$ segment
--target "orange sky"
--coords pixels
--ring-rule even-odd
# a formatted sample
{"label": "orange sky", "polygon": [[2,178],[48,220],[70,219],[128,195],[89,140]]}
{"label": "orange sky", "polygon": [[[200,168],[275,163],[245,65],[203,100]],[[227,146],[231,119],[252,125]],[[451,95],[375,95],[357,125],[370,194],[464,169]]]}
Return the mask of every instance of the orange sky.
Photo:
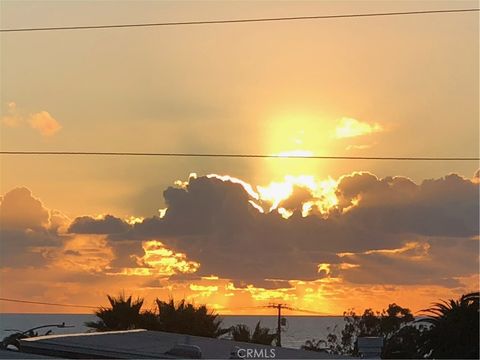
{"label": "orange sky", "polygon": [[[155,297],[176,297],[207,304],[224,314],[271,314],[264,306],[276,301],[323,314],[339,314],[351,307],[383,309],[392,301],[417,311],[440,299],[456,297],[465,292],[478,289],[478,162],[319,161],[310,159],[254,159],[47,157],[1,156],[0,165],[1,297],[92,306],[105,304],[107,294],[127,293],[145,297],[151,306]],[[294,155],[475,157],[479,155],[478,13],[340,20],[146,29],[61,32],[1,33],[1,97],[0,146],[2,150],[37,150],[235,153]],[[171,2],[2,1],[1,28],[284,16],[401,11],[476,7],[477,1],[380,2],[376,1]],[[86,312],[80,308],[67,308],[0,302],[0,312]]]}

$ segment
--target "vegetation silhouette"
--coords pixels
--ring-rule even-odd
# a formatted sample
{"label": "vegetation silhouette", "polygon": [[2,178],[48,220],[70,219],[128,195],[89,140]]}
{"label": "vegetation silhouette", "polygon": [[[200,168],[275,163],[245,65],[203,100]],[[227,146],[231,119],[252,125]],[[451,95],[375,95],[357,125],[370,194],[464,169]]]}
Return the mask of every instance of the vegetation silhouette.
{"label": "vegetation silhouette", "polygon": [[191,335],[209,337],[218,337],[229,332],[231,329],[225,329],[221,327],[221,321],[216,313],[210,310],[204,305],[196,306],[183,300],[175,304],[174,300],[164,301],[156,299],[157,311],[145,310],[141,310],[145,300],[141,298],[132,301],[132,296],[126,297],[123,293],[116,297],[107,295],[110,305],[109,309],[102,307],[96,310],[95,315],[101,320],[86,322],[85,325],[95,331],[104,331],[123,330],[142,329],[171,332]]}
{"label": "vegetation silhouette", "polygon": [[341,338],[334,332],[329,334],[326,339],[318,340],[308,340],[302,348],[306,350],[325,351],[334,354],[342,355],[359,356],[357,341],[358,337],[367,337],[372,336],[384,338],[384,345],[382,353],[382,358],[417,358],[415,351],[412,353],[411,349],[416,349],[416,345],[415,341],[420,332],[417,328],[410,328],[408,334],[404,329],[406,325],[413,322],[414,318],[409,309],[404,308],[394,303],[389,305],[387,309],[380,312],[375,312],[371,309],[365,309],[362,315],[357,315],[352,309],[344,312],[345,325],[341,332]]}
{"label": "vegetation silhouette", "polygon": [[421,351],[429,358],[443,359],[448,358],[479,359],[479,292],[473,292],[461,296],[459,300],[442,301],[433,304],[430,308],[423,310],[427,317],[421,320],[431,325],[428,331],[424,333],[423,341],[421,347]]}
{"label": "vegetation silhouette", "polygon": [[230,333],[234,341],[238,341],[268,345],[272,345],[273,341],[277,339],[277,335],[276,332],[270,332],[270,328],[261,327],[260,321],[258,321],[252,334],[249,327],[243,324],[235,325],[230,328]]}
{"label": "vegetation silhouette", "polygon": [[145,328],[155,325],[155,314],[149,311],[141,311],[145,299],[139,298],[133,300],[131,295],[127,297],[123,294],[121,294],[117,297],[106,295],[110,304],[110,308],[101,307],[94,312],[96,316],[101,320],[97,321],[90,321],[85,323],[86,326],[97,331],[104,331],[127,330]]}
{"label": "vegetation silhouette", "polygon": [[167,302],[157,299],[156,302],[158,309],[158,319],[160,327],[159,330],[169,332],[216,338],[229,332],[229,330],[221,327],[222,321],[218,318],[218,314],[211,311],[204,305],[196,307],[192,304],[187,302],[183,298],[176,306],[173,298]]}
{"label": "vegetation silhouette", "polygon": [[475,292],[464,295],[458,300],[443,301],[432,305],[429,309],[422,310],[425,315],[415,320],[411,311],[396,304],[390,304],[387,309],[380,312],[374,312],[367,308],[361,316],[350,310],[344,313],[345,325],[339,337],[335,330],[324,339],[306,341],[302,348],[306,350],[323,351],[333,354],[355,356],[360,356],[357,344],[358,337],[373,336],[379,336],[384,338],[384,346],[382,350],[382,358],[403,359],[433,358],[438,359],[448,358],[479,359],[479,293]]}
{"label": "vegetation silhouette", "polygon": [[336,334],[331,333],[327,335],[327,339],[321,339],[315,340],[317,339],[306,340],[305,344],[301,348],[305,350],[330,353],[335,354],[342,354],[342,350],[340,346],[337,342],[338,342]]}

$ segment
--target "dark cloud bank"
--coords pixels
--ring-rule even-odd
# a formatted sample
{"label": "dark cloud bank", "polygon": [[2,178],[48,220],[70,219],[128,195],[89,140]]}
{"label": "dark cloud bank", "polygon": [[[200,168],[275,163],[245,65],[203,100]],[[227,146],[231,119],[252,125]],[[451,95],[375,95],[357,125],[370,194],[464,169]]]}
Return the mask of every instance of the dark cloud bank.
{"label": "dark cloud bank", "polygon": [[16,188],[5,194],[0,200],[0,259],[2,267],[19,267],[42,266],[46,265],[52,255],[52,251],[60,247],[67,236],[59,234],[59,229],[66,220],[64,216],[58,212],[54,211],[50,211],[43,206],[40,200],[33,197],[29,189],[23,188]]}
{"label": "dark cloud bank", "polygon": [[[425,181],[418,185],[403,177],[390,177],[379,179],[370,173],[356,173],[343,177],[338,184],[337,195],[340,204],[325,218],[313,214],[306,217],[301,216],[301,204],[314,196],[305,189],[299,189],[281,205],[295,213],[288,219],[282,218],[277,212],[261,213],[250,204],[251,197],[242,185],[212,177],[191,178],[184,188],[169,188],[163,192],[168,209],[163,218],[153,216],[133,225],[111,215],[96,219],[86,216],[75,219],[68,230],[72,233],[91,234],[106,234],[117,257],[117,265],[132,266],[130,254],[142,254],[141,241],[155,239],[176,250],[187,254],[189,259],[200,262],[199,276],[214,274],[224,278],[237,279],[260,286],[266,284],[265,279],[284,279],[313,280],[325,276],[340,276],[353,283],[392,284],[432,284],[450,287],[462,286],[457,278],[478,274],[479,228],[479,183],[477,178],[471,180],[452,174],[440,179]],[[330,273],[316,271],[319,263],[330,263]]]}

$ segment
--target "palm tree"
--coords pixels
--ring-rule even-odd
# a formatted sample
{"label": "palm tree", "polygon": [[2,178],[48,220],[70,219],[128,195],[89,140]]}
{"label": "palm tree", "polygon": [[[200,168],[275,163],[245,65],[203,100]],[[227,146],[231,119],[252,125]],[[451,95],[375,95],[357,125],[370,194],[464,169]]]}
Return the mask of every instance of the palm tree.
{"label": "palm tree", "polygon": [[260,326],[260,322],[259,320],[252,334],[248,326],[242,324],[234,326],[230,328],[230,332],[232,336],[235,341],[240,341],[260,344],[267,345],[272,345],[272,343],[277,337],[277,333],[270,333],[270,329],[266,328]]}
{"label": "palm tree", "polygon": [[168,302],[157,299],[156,301],[158,309],[159,330],[163,331],[186,334],[197,336],[211,337],[216,338],[226,333],[230,330],[221,328],[222,321],[218,318],[218,314],[211,311],[204,305],[196,307],[194,304],[188,303],[184,299],[176,304],[172,298]]}
{"label": "palm tree", "polygon": [[230,328],[230,332],[232,336],[233,340],[237,341],[246,342],[250,342],[251,338],[251,335],[250,330],[248,326],[243,324],[240,324],[233,326]]}
{"label": "palm tree", "polygon": [[107,295],[110,304],[109,308],[101,307],[95,311],[96,316],[101,319],[97,321],[86,322],[85,325],[97,331],[127,330],[136,329],[142,329],[171,332],[208,337],[218,337],[230,331],[221,327],[221,321],[216,313],[212,312],[204,304],[197,307],[183,299],[176,305],[173,299],[167,302],[156,299],[156,303],[158,308],[158,313],[149,310],[141,311],[145,299],[140,298],[132,301],[132,296],[126,297],[123,293],[117,297]]}
{"label": "palm tree", "polygon": [[121,294],[117,297],[107,295],[110,304],[110,308],[101,307],[95,311],[95,315],[101,320],[95,322],[95,321],[86,322],[85,325],[98,331],[127,330],[140,328],[155,327],[154,316],[156,315],[149,311],[141,312],[144,301],[142,298],[137,298],[136,300],[132,300],[132,296],[127,297],[123,294]]}
{"label": "palm tree", "polygon": [[422,352],[429,358],[454,358],[475,359],[479,359],[479,292],[475,292],[463,295],[459,300],[442,301],[434,304],[428,309],[423,310],[427,317],[419,320],[431,324],[429,330],[425,331],[423,341],[421,347]]}

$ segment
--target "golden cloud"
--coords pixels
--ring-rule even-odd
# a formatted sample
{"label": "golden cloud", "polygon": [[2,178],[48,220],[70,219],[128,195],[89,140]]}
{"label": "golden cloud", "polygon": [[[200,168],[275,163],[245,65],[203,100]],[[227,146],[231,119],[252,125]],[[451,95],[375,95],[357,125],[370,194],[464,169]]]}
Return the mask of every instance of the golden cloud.
{"label": "golden cloud", "polygon": [[376,123],[371,124],[366,122],[362,122],[353,118],[349,118],[343,117],[340,121],[339,125],[335,128],[335,137],[338,139],[355,137],[383,131],[384,129],[380,124]]}
{"label": "golden cloud", "polygon": [[23,114],[17,107],[16,102],[9,102],[7,105],[7,110],[1,119],[1,123],[5,126],[10,128],[19,127],[28,124],[32,128],[44,136],[51,136],[57,133],[62,127],[58,121],[47,111],[41,111],[28,115]]}
{"label": "golden cloud", "polygon": [[165,247],[163,243],[157,240],[152,240],[148,241],[144,241],[143,244],[144,256],[134,256],[139,267],[124,268],[118,273],[111,273],[111,275],[126,275],[149,276],[155,275],[162,276],[169,276],[180,273],[187,274],[195,273],[199,269],[200,265],[198,262],[188,260],[186,255],[183,253],[178,253]]}
{"label": "golden cloud", "polygon": [[42,136],[51,136],[58,132],[61,128],[61,126],[57,120],[53,118],[51,114],[46,111],[42,111],[31,115],[28,121],[31,127],[39,132]]}

